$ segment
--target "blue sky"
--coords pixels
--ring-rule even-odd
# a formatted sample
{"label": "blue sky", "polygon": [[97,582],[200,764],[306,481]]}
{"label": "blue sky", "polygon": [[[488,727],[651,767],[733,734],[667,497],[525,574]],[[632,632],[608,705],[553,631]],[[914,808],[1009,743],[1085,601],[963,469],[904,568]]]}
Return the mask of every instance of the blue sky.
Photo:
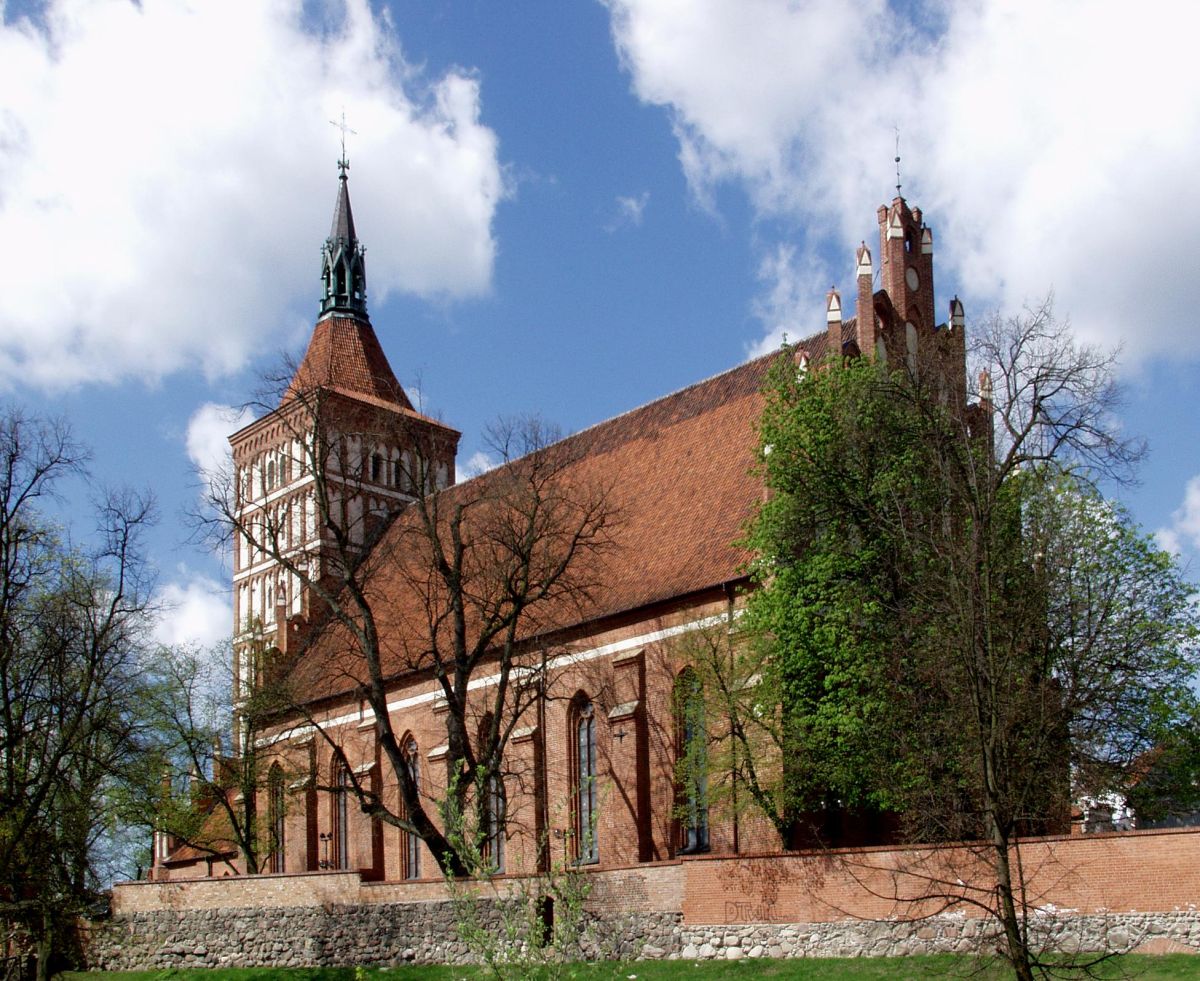
{"label": "blue sky", "polygon": [[[823,326],[824,290],[852,285],[854,245],[877,242],[875,208],[893,196],[895,126],[900,128],[904,193],[935,229],[938,312],[958,293],[970,319],[1053,293],[1083,342],[1121,345],[1129,403],[1120,423],[1152,443],[1141,486],[1120,491],[1141,522],[1191,561],[1200,551],[1200,313],[1200,196],[1200,84],[1191,66],[1187,4],[1087,3],[679,0],[437,0],[402,4],[301,0],[67,0],[0,3],[0,384],[8,401],[68,417],[95,452],[95,481],[149,487],[163,517],[149,543],[165,602],[162,638],[216,641],[230,630],[226,565],[190,537],[181,516],[198,499],[197,461],[210,461],[236,425],[218,410],[248,400],[263,369],[304,346],[316,312],[320,248],[333,209],[339,134],[328,122],[346,110],[355,223],[366,246],[372,320],[399,378],[426,409],[463,431],[460,471],[482,450],[481,430],[500,414],[535,412],[571,432],[678,388]],[[66,488],[78,504],[89,488]]]}

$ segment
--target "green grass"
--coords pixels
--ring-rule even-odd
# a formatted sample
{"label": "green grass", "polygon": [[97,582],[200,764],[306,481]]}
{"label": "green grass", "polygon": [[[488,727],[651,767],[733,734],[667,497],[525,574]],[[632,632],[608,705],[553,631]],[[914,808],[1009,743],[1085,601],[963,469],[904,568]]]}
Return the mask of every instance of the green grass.
{"label": "green grass", "polygon": [[[969,956],[931,955],[900,958],[839,959],[809,958],[786,960],[761,959],[733,961],[658,961],[572,965],[559,970],[557,978],[614,981],[636,977],[636,981],[692,981],[729,981],[733,979],[803,979],[807,981],[884,981],[918,981],[937,978],[1007,979],[1013,976],[997,964],[985,966]],[[286,981],[355,981],[356,977],[384,981],[483,981],[490,976],[481,969],[424,965],[384,968],[330,968],[278,969],[240,968],[201,970],[165,970],[111,973],[106,977],[134,981],[263,981],[274,978]],[[1130,955],[1107,962],[1098,973],[1103,978],[1137,978],[1141,981],[1176,981],[1200,977],[1200,955]],[[97,974],[68,972],[60,977],[73,981],[96,978]]]}

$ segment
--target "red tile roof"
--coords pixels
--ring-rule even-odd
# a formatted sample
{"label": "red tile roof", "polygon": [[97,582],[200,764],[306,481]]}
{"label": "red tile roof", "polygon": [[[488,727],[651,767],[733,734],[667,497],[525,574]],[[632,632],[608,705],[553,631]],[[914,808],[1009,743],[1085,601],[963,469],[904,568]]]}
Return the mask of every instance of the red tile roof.
{"label": "red tile roof", "polygon": [[330,388],[374,399],[409,410],[413,408],[392,370],[369,321],[349,316],[332,315],[318,320],[305,355],[290,384],[287,394],[318,388]]}
{"label": "red tile roof", "polygon": [[[540,620],[538,633],[617,615],[742,579],[748,554],[735,545],[762,494],[762,482],[753,474],[758,424],[764,404],[762,385],[776,353],[749,362],[572,435],[554,447],[568,453],[571,461],[563,475],[567,480],[601,483],[610,488],[617,517],[612,530],[614,546],[597,577],[602,585],[567,615],[560,612],[558,622]],[[401,537],[412,523],[402,515],[375,548],[382,560],[378,577],[372,584],[388,673],[400,674],[413,667],[399,647],[428,633],[417,597],[405,598]],[[351,689],[362,675],[353,644],[333,630],[327,633],[293,668],[292,682],[315,699]],[[477,499],[500,471],[493,471],[443,491],[449,502]],[[815,365],[824,357],[827,338],[823,331],[799,344]],[[843,338],[853,338],[854,321],[843,324]]]}

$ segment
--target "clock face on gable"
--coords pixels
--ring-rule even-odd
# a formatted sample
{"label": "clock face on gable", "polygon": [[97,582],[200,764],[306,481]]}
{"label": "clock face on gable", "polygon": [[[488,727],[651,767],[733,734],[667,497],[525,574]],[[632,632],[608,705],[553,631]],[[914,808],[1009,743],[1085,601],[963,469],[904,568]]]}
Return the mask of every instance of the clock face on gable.
{"label": "clock face on gable", "polygon": [[920,279],[916,269],[910,266],[906,270],[905,276],[907,284],[910,290],[917,291],[920,286]]}

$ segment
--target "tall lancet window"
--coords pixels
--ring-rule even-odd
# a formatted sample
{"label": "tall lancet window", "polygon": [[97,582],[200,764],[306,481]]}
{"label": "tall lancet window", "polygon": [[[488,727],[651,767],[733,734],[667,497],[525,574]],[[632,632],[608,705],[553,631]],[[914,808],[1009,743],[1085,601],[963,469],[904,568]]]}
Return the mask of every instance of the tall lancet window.
{"label": "tall lancet window", "polygon": [[703,852],[709,850],[708,791],[708,747],[703,696],[699,679],[692,669],[686,668],[680,673],[675,686],[675,702],[678,752],[677,765],[678,798],[681,835],[681,851],[685,853]]}
{"label": "tall lancet window", "polygon": [[[505,872],[505,800],[503,780],[499,773],[490,773],[481,789],[484,795],[483,822],[482,832],[484,856],[488,864],[494,872],[501,873]],[[485,746],[494,716],[488,712],[479,726],[480,744]]]}
{"label": "tall lancet window", "polygon": [[597,780],[598,772],[595,710],[593,703],[581,693],[576,699],[572,715],[573,745],[572,760],[574,827],[576,845],[575,852],[577,861],[582,864],[595,863],[599,860],[598,839]]}
{"label": "tall lancet window", "polygon": [[334,767],[333,819],[334,869],[345,870],[350,868],[349,839],[349,797],[351,785],[350,775],[345,765],[335,758]]}
{"label": "tall lancet window", "polygon": [[270,769],[268,780],[268,818],[270,833],[270,872],[281,873],[285,871],[285,795],[283,771],[278,764],[273,764]]}
{"label": "tall lancet window", "polygon": [[[409,830],[401,830],[402,877],[406,879],[415,879],[420,878],[421,838]],[[418,746],[414,738],[410,735],[401,742],[404,763],[415,791],[419,794],[420,786],[419,755]],[[405,808],[403,815],[407,820],[409,815]]]}

